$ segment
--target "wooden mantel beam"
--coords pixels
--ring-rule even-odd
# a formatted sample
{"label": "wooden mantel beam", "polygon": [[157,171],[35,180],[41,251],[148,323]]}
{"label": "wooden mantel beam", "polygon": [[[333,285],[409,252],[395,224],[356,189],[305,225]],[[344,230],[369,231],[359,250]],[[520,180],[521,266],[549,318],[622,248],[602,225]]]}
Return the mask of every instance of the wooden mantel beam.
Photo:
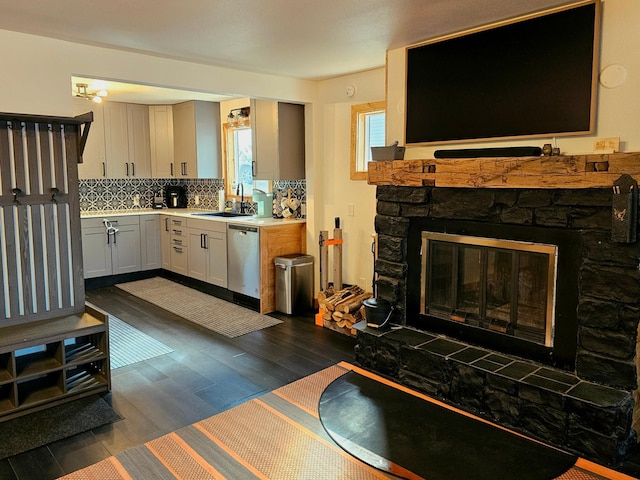
{"label": "wooden mantel beam", "polygon": [[572,155],[527,157],[400,160],[370,162],[368,166],[368,183],[373,185],[424,186],[466,188],[540,188],[544,189],[563,188],[610,188],[615,180],[623,174],[628,174],[640,183],[640,152],[623,153]]}

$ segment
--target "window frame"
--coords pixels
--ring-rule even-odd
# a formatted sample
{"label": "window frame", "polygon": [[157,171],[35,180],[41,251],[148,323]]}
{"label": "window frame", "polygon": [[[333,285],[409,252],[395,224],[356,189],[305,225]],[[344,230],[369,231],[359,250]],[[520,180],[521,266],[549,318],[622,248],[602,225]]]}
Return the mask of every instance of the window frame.
{"label": "window frame", "polygon": [[353,105],[351,107],[351,130],[350,153],[350,180],[368,180],[368,169],[358,170],[359,158],[363,153],[363,146],[360,140],[360,135],[365,126],[360,120],[364,114],[370,114],[382,111],[385,115],[385,136],[386,134],[386,100]]}
{"label": "window frame", "polygon": [[[223,123],[223,130],[224,157],[223,168],[223,175],[226,194],[227,198],[236,198],[236,192],[233,188],[232,181],[236,178],[235,165],[235,155],[233,151],[236,146],[228,141],[235,130],[244,129],[251,129],[252,125],[248,122],[240,126],[231,125],[228,123]],[[247,190],[243,193],[247,198]]]}

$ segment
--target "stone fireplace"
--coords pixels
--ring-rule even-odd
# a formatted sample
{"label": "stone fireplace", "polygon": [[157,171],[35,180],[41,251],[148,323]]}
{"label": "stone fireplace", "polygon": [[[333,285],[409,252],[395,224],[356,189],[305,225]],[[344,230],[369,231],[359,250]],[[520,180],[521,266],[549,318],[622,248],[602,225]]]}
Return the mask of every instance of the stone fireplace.
{"label": "stone fireplace", "polygon": [[[637,376],[635,351],[640,309],[639,243],[614,243],[611,239],[611,188],[461,188],[378,185],[375,226],[378,237],[377,283],[378,296],[395,304],[393,321],[402,328],[381,332],[369,329],[359,332],[355,359],[362,365],[419,390],[508,427],[606,464],[616,464],[632,447],[637,439],[632,423]],[[434,263],[428,263],[434,253],[441,255]]]}

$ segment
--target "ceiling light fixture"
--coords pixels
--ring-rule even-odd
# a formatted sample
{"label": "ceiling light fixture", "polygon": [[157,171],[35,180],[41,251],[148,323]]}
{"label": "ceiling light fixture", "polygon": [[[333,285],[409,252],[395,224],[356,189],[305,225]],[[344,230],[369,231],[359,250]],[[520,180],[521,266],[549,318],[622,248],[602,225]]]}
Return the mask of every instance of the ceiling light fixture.
{"label": "ceiling light fixture", "polygon": [[74,96],[87,99],[94,101],[96,103],[102,103],[104,96],[105,98],[108,94],[107,90],[103,89],[96,92],[87,92],[88,84],[82,83],[76,83],[76,92]]}
{"label": "ceiling light fixture", "polygon": [[244,126],[250,114],[250,107],[248,106],[246,107],[238,108],[230,110],[228,117],[228,123],[232,126]]}

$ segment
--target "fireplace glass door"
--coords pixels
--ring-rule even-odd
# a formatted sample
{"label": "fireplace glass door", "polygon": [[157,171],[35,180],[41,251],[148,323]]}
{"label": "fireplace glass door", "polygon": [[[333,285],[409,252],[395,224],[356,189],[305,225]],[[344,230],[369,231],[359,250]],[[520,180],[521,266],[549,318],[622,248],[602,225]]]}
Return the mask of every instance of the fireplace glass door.
{"label": "fireplace glass door", "polygon": [[427,232],[422,232],[422,278],[421,313],[439,318],[459,322],[528,340],[548,346],[552,346],[555,303],[555,289],[557,254],[557,247],[552,245]]}

